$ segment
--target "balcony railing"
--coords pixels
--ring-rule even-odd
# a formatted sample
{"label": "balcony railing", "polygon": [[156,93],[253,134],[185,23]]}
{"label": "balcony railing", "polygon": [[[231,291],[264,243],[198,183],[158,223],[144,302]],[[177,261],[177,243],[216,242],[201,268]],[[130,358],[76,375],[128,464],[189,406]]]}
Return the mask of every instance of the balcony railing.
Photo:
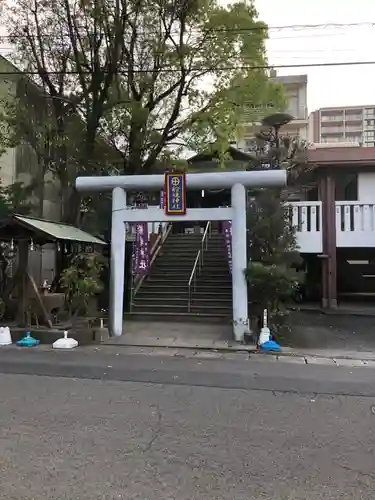
{"label": "balcony railing", "polygon": [[[375,204],[360,203],[359,201],[336,201],[336,241],[337,247],[357,248],[366,247],[375,247]],[[302,253],[319,253],[323,251],[322,242],[322,215],[321,202],[315,201],[313,202],[306,201],[302,202],[291,202],[291,220],[296,229],[298,247]]]}
{"label": "balcony railing", "polygon": [[322,114],[321,117],[321,122],[340,122],[344,121],[344,117],[343,113],[335,115],[333,114]]}
{"label": "balcony railing", "polygon": [[306,202],[294,202],[290,203],[291,211],[291,222],[296,229],[298,248],[303,253],[322,253],[322,236],[321,229],[322,225],[321,212],[321,202]]}
{"label": "balcony railing", "polygon": [[[271,107],[265,110],[260,111],[257,108],[245,107],[244,111],[243,120],[244,123],[260,123],[265,116],[275,113],[280,111]],[[290,123],[292,124],[296,121],[308,121],[308,108],[305,106],[290,106],[284,111],[293,116],[294,120]]]}

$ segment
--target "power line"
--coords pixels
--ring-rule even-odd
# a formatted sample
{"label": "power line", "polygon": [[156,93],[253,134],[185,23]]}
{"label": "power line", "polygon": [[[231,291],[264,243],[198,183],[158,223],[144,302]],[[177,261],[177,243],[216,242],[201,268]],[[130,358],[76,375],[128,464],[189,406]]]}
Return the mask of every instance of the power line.
{"label": "power line", "polygon": [[[337,48],[329,49],[304,49],[276,50],[270,49],[268,52],[268,57],[276,58],[280,58],[285,57],[293,59],[297,58],[300,59],[308,59],[312,57],[320,57],[320,54],[325,54],[329,53],[330,56],[335,55],[346,56],[355,54],[363,51],[363,47],[355,47],[357,48],[335,49]],[[14,47],[6,46],[0,46],[0,51],[10,52],[14,50]]]}
{"label": "power line", "polygon": [[[355,27],[375,27],[375,22],[357,22],[355,23],[331,23],[309,24],[298,24],[274,26],[255,26],[240,28],[228,28],[230,27],[201,29],[199,28],[193,28],[188,32],[209,33],[232,32],[236,33],[258,31],[274,31],[279,32],[284,30],[303,31],[311,29],[339,29]],[[1,35],[0,40],[26,39],[29,37],[25,34],[20,35]],[[56,38],[56,35],[41,35],[41,38]],[[67,32],[66,34],[61,34],[61,37],[66,38],[70,38],[70,36]],[[172,30],[170,34],[179,33],[179,30]],[[38,38],[32,35],[31,38]],[[84,27],[82,28],[86,30],[88,28]]]}
{"label": "power line", "polygon": [[[213,68],[206,68],[202,67],[192,68],[191,72],[197,71],[216,72],[236,70],[260,70],[283,69],[315,68],[324,67],[335,67],[358,66],[362,66],[375,65],[375,60],[370,61],[361,61],[339,62],[331,62],[299,64],[265,65],[254,65],[232,66]],[[81,72],[75,71],[68,71],[64,72],[60,71],[51,71],[47,70],[43,73],[50,75],[89,75],[94,74],[94,72],[86,71]],[[7,76],[17,75],[40,76],[38,71],[20,71],[0,71],[0,75]],[[158,72],[161,73],[181,73],[180,69],[174,68],[167,69],[162,67]],[[153,69],[143,70],[134,69],[133,72],[140,74],[153,72]],[[121,71],[116,73],[119,74],[126,75],[127,71]]]}
{"label": "power line", "polygon": [[[334,33],[330,33],[322,33],[302,35],[284,36],[277,37],[273,36],[266,39],[265,41],[269,43],[269,42],[286,40],[295,40],[310,39],[314,38],[314,40],[317,38],[323,39],[335,37],[343,37],[349,33],[339,32]],[[46,36],[45,40],[51,39],[52,41],[55,37],[55,35]],[[5,37],[5,41],[11,42],[12,41],[6,38]],[[15,47],[13,44],[13,47],[8,48],[13,50]],[[2,37],[0,37],[0,45],[1,43]],[[64,38],[68,39],[68,35]],[[33,37],[34,39],[37,37]]]}

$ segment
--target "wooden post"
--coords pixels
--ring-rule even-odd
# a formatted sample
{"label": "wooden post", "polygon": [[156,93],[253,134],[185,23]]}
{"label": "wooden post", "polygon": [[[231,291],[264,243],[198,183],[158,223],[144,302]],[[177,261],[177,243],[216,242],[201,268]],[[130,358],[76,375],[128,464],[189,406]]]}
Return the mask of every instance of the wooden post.
{"label": "wooden post", "polygon": [[26,276],[31,286],[31,289],[34,293],[37,302],[44,317],[44,319],[49,328],[52,328],[52,323],[51,318],[45,306],[42,298],[40,294],[36,283],[33,277],[34,276],[31,276],[29,272],[28,273],[27,271]]}
{"label": "wooden post", "polygon": [[322,276],[322,308],[337,308],[337,269],[336,246],[336,216],[335,193],[335,180],[331,171],[325,171],[320,181],[319,188],[320,198],[322,202],[322,233],[323,241]]}
{"label": "wooden post", "polygon": [[17,288],[17,292],[18,306],[16,318],[17,323],[21,326],[27,326],[26,315],[26,304],[27,300],[26,293],[26,276],[28,268],[28,259],[29,245],[28,241],[24,240],[20,240],[18,246],[18,257],[17,282],[16,284]]}

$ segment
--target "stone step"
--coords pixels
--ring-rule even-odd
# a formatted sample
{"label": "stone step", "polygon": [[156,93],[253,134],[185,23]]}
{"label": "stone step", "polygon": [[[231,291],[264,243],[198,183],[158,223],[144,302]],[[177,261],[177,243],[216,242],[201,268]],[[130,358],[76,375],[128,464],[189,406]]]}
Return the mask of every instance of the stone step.
{"label": "stone step", "polygon": [[[156,312],[161,314],[164,313],[182,313],[184,314],[189,313],[188,308],[188,303],[184,306],[179,305],[175,304],[138,304],[134,303],[132,306],[132,312]],[[208,307],[206,304],[205,306],[199,305],[192,305],[190,312],[197,314],[210,314],[214,315],[218,314],[221,316],[229,316],[232,312],[232,307],[230,306],[224,307],[221,305],[218,306],[213,304]]]}
{"label": "stone step", "polygon": [[150,296],[146,295],[144,296],[136,295],[133,301],[133,305],[142,305],[144,306],[149,305],[153,306],[160,305],[164,305],[177,306],[181,305],[182,307],[186,307],[188,302],[188,294],[187,291],[185,296],[174,296],[176,297],[158,295]]}
{"label": "stone step", "polygon": [[200,249],[200,247],[196,247],[191,249],[183,247],[162,247],[158,254],[158,258],[159,256],[168,255],[177,255],[192,256],[197,254]]}
{"label": "stone step", "polygon": [[222,259],[227,259],[227,253],[225,249],[224,250],[220,249],[216,249],[212,251],[210,250],[204,251],[204,255],[207,259],[211,259],[215,260],[219,258]]}
{"label": "stone step", "polygon": [[195,257],[200,249],[201,248],[196,248],[193,250],[188,250],[184,248],[171,249],[169,248],[163,248],[159,251],[157,259],[158,258],[165,256],[180,256],[178,257],[184,256],[184,258],[192,258],[194,255]]}
{"label": "stone step", "polygon": [[213,273],[216,271],[226,276],[231,277],[231,275],[229,267],[227,263],[223,263],[219,266],[209,266],[204,263],[199,273],[200,276],[208,277]]}
{"label": "stone step", "polygon": [[190,259],[187,259],[182,256],[178,257],[171,257],[166,255],[159,259],[156,259],[152,267],[152,269],[156,269],[158,267],[162,267],[163,269],[168,266],[170,267],[174,267],[178,268],[183,266],[186,269],[192,269],[195,261],[196,260],[196,256]]}
{"label": "stone step", "polygon": [[176,245],[183,246],[181,245],[190,246],[196,246],[201,244],[202,240],[202,238],[197,238],[191,239],[187,238],[173,239],[167,238],[167,239],[164,244],[167,245]]}
{"label": "stone step", "polygon": [[171,274],[173,275],[168,275],[164,274],[154,275],[151,273],[147,281],[149,283],[161,285],[160,284],[167,286],[172,285],[172,286],[177,284],[187,286],[190,275],[190,273],[186,276],[181,277],[179,273]]}
{"label": "stone step", "polygon": [[159,282],[155,282],[148,280],[143,283],[143,284],[139,291],[146,290],[150,292],[157,293],[162,293],[163,291],[172,293],[177,293],[181,290],[185,291],[187,287],[186,287],[185,283],[174,282],[170,283]]}
{"label": "stone step", "polygon": [[172,233],[170,233],[167,239],[167,241],[182,241],[180,240],[187,241],[200,241],[202,240],[203,234],[198,233],[192,234]]}
{"label": "stone step", "polygon": [[201,314],[184,312],[182,313],[162,311],[164,312],[138,312],[134,311],[131,313],[125,313],[125,321],[128,319],[132,321],[168,322],[185,323],[215,324],[230,324],[232,320],[232,313],[228,314],[224,314],[216,313],[217,314],[202,313]]}
{"label": "stone step", "polygon": [[201,246],[201,240],[197,241],[170,241],[167,239],[162,247],[167,248],[197,248]]}
{"label": "stone step", "polygon": [[[194,263],[192,265],[181,262],[180,263],[174,262],[161,262],[154,265],[151,272],[154,275],[158,273],[172,273],[172,272],[184,274],[186,273],[190,273],[193,271]],[[221,265],[217,266],[208,268],[204,267],[200,272],[198,267],[197,270],[197,277],[202,275],[206,277],[213,275],[214,276],[221,275],[230,277],[229,276],[228,266]]]}
{"label": "stone step", "polygon": [[203,236],[199,233],[175,233],[171,232],[168,237],[168,239],[179,239],[183,238],[188,239],[200,238]]}
{"label": "stone step", "polygon": [[155,265],[160,262],[167,262],[171,261],[176,262],[183,262],[188,264],[190,263],[194,263],[197,256],[197,253],[192,254],[187,256],[183,254],[183,252],[179,253],[173,254],[166,253],[157,257],[154,263],[154,265]]}
{"label": "stone step", "polygon": [[232,282],[231,277],[226,270],[220,269],[222,270],[218,269],[216,271],[208,272],[210,273],[204,272],[199,272],[196,278],[197,282],[204,282],[208,280],[214,282],[218,280],[221,281]]}
{"label": "stone step", "polygon": [[[147,281],[139,290],[136,296],[141,296],[145,295],[152,296],[152,294],[162,294],[163,296],[183,294],[187,293],[188,288],[186,284],[174,283],[170,284],[160,283],[156,283]],[[214,296],[220,295],[221,296],[228,296],[231,298],[232,291],[232,287],[231,285],[227,287],[205,286],[204,284],[200,285],[197,284],[196,289],[192,291],[193,294],[198,296],[210,294],[214,294]]]}
{"label": "stone step", "polygon": [[197,282],[195,289],[195,292],[201,294],[215,294],[217,293],[222,294],[226,294],[231,295],[232,291],[232,284],[230,283],[221,283],[219,287],[216,282],[207,284],[205,283],[201,283]]}
{"label": "stone step", "polygon": [[201,275],[197,277],[196,283],[197,287],[201,287],[207,286],[211,288],[214,288],[221,285],[226,285],[231,288],[232,286],[232,281],[230,276],[226,275],[221,275],[209,276],[205,277]]}
{"label": "stone step", "polygon": [[156,281],[161,282],[159,281],[165,282],[170,280],[182,282],[187,284],[190,278],[191,273],[191,269],[189,270],[182,270],[176,269],[164,270],[156,269],[152,271],[149,277],[149,281]]}
{"label": "stone step", "polygon": [[225,262],[218,262],[217,264],[213,264],[209,263],[208,265],[205,261],[201,267],[200,274],[207,275],[211,274],[211,273],[219,271],[224,274],[229,275],[230,275],[229,267],[227,263]]}
{"label": "stone step", "polygon": [[[138,304],[145,305],[149,304],[150,305],[164,304],[169,305],[188,305],[188,291],[185,295],[177,296],[151,295],[141,295],[137,294],[134,299],[133,304],[138,305]],[[224,306],[232,304],[232,296],[220,296],[210,297],[206,295],[198,296],[192,293],[191,299],[191,303],[195,305],[204,306],[218,305],[220,304]]]}
{"label": "stone step", "polygon": [[179,301],[183,301],[185,304],[188,299],[188,292],[186,286],[185,289],[177,291],[179,292],[168,291],[156,292],[156,293],[152,290],[147,289],[145,290],[141,290],[136,294],[134,298],[134,302],[141,303],[147,303],[151,301],[159,302],[163,301],[166,303],[173,303]]}
{"label": "stone step", "polygon": [[214,287],[203,289],[198,287],[194,290],[193,288],[192,294],[192,298],[200,300],[200,298],[208,297],[209,296],[215,300],[217,297],[218,299],[225,298],[231,301],[232,299],[232,292],[231,288],[225,289]]}

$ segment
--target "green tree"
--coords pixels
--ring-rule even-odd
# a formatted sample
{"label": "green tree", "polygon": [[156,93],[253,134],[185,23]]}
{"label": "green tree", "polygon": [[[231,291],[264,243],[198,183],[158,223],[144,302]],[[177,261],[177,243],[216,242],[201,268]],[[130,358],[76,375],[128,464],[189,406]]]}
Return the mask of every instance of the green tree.
{"label": "green tree", "polygon": [[151,170],[158,158],[176,156],[186,147],[196,151],[206,150],[209,145],[224,154],[240,123],[247,103],[252,103],[260,110],[271,101],[283,105],[282,90],[269,82],[267,72],[262,68],[267,64],[264,43],[267,36],[267,26],[258,20],[253,2],[246,1],[224,6],[214,0],[177,0],[171,1],[157,0],[148,2],[130,2],[125,33],[126,44],[123,65],[123,77],[117,79],[117,84],[113,89],[113,104],[105,115],[104,127],[111,141],[124,154],[124,169],[131,173]]}
{"label": "green tree", "polygon": [[65,292],[67,304],[69,308],[70,317],[74,317],[80,314],[84,315],[89,312],[90,308],[95,310],[94,298],[102,291],[103,285],[100,278],[104,265],[104,260],[102,256],[96,253],[83,254],[81,253],[74,256],[71,261],[69,266],[62,272],[61,279],[61,283],[62,287]]}
{"label": "green tree", "polygon": [[215,0],[173,0],[133,1],[123,0],[55,0],[49,3],[42,0],[20,0],[11,10],[7,24],[16,50],[16,59],[21,68],[35,73],[35,80],[50,94],[56,125],[56,133],[63,145],[66,134],[65,119],[72,111],[82,117],[85,131],[80,149],[82,156],[80,163],[81,171],[100,173],[95,154],[97,134],[103,133],[123,156],[123,171],[131,173],[151,170],[163,155],[178,154],[180,146],[200,150],[215,140],[225,152],[228,141],[232,138],[241,119],[247,101],[259,109],[270,102],[282,102],[280,89],[268,81],[264,43],[267,36],[267,26],[259,21],[252,1],[237,2],[228,6],[222,6]]}
{"label": "green tree", "polygon": [[[40,0],[22,0],[7,9],[7,22],[11,40],[16,48],[12,58],[20,69],[30,73],[30,79],[24,79],[26,92],[18,92],[17,100],[9,105],[7,115],[16,129],[14,137],[29,143],[41,153],[42,165],[59,182],[63,209],[63,220],[73,223],[78,223],[81,210],[81,200],[73,186],[77,174],[98,174],[109,169],[108,162],[113,162],[112,148],[105,146],[98,136],[103,109],[108,99],[108,92],[121,59],[123,41],[121,2],[74,2],[62,0],[47,2]],[[32,93],[36,100],[25,98]]]}
{"label": "green tree", "polygon": [[280,333],[287,324],[288,313],[287,306],[293,299],[304,279],[303,263],[298,251],[295,230],[291,224],[290,210],[286,203],[291,193],[298,185],[298,189],[302,188],[301,182],[310,169],[307,163],[306,149],[307,145],[304,141],[286,136],[279,137],[278,140],[267,132],[259,135],[257,152],[254,156],[251,168],[283,168],[287,170],[289,175],[289,185],[282,189],[253,190],[249,193],[248,226],[249,262],[246,272],[246,276],[249,282],[251,307],[252,315],[261,318],[263,309],[268,309],[273,333]]}

